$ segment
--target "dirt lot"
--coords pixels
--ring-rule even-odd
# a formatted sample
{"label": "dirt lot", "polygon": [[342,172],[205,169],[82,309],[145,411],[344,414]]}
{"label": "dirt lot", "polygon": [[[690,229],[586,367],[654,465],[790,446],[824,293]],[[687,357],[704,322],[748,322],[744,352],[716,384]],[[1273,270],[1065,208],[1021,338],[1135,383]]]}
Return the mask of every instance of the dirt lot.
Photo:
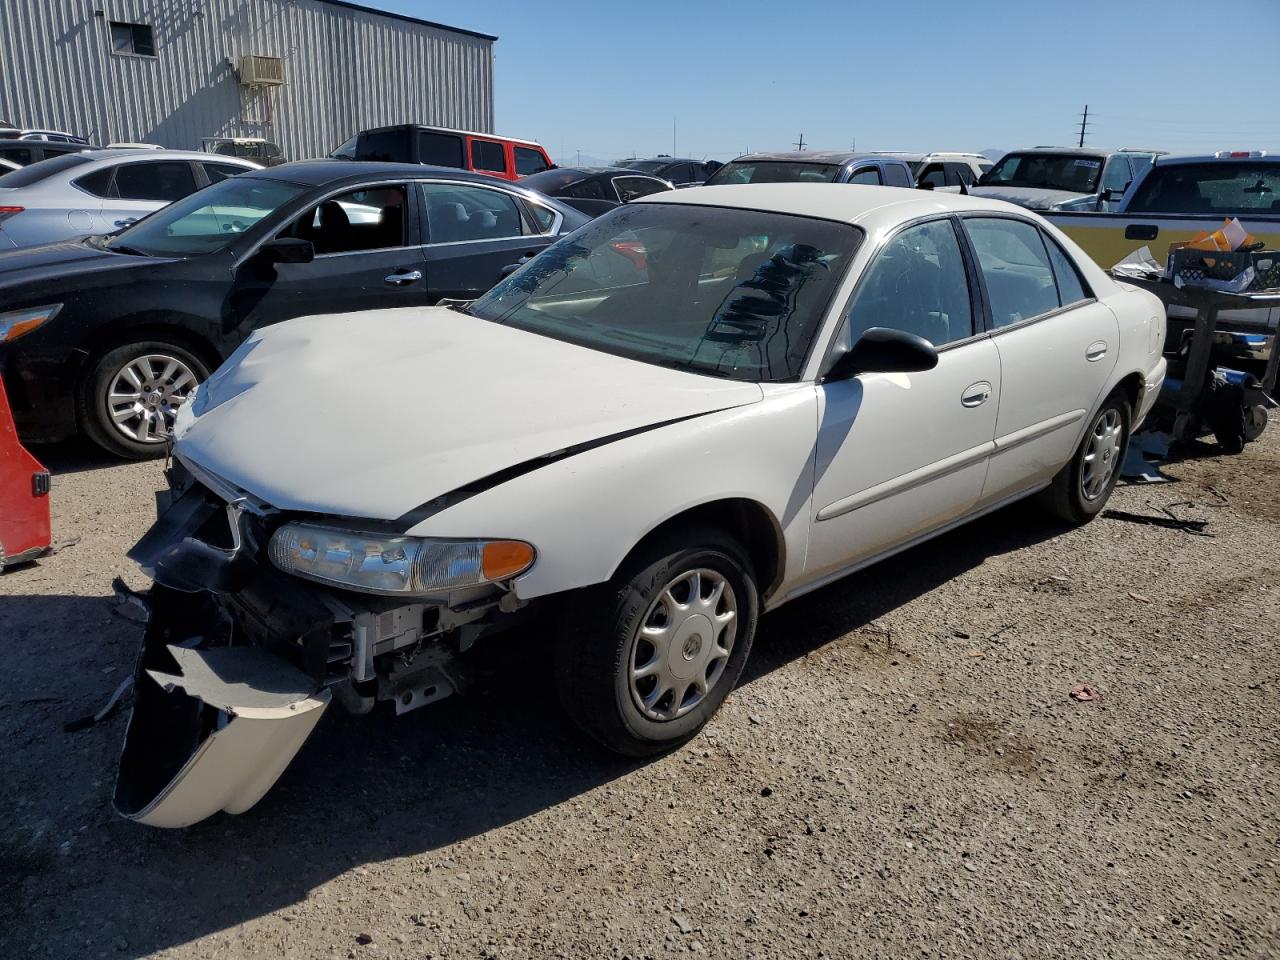
{"label": "dirt lot", "polygon": [[[558,713],[537,644],[475,696],[401,717],[329,714],[275,789],[246,816],[220,816],[184,832],[156,832],[115,818],[108,803],[125,715],[72,735],[61,724],[95,709],[130,668],[141,628],[112,614],[106,601],[114,574],[145,587],[122,554],[151,521],[157,465],[113,465],[82,450],[53,451],[56,538],[83,538],[53,558],[0,576],[0,730],[6,761],[0,791],[0,955],[6,957],[666,957],[690,952],[720,957],[1268,957],[1280,954],[1280,737],[1276,722],[1280,698],[1280,428],[1240,457],[1186,461],[1168,468],[1181,483],[1119,489],[1111,507],[1132,513],[1208,519],[1207,536],[1109,518],[1066,533],[1025,507],[1004,511],[765,617],[745,682],[705,733],[682,751],[650,763],[620,762],[583,741]],[[1076,683],[1094,684],[1100,698],[1080,704],[1067,695]]]}

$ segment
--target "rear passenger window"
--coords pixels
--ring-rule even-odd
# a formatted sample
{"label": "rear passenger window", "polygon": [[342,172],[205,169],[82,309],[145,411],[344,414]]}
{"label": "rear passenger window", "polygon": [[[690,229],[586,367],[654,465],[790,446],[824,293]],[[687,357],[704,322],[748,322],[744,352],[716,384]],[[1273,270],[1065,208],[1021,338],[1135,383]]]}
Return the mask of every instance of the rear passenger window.
{"label": "rear passenger window", "polygon": [[361,134],[358,139],[355,158],[362,161],[406,162],[410,160],[410,134],[407,129],[397,128],[388,130],[377,131]]}
{"label": "rear passenger window", "polygon": [[520,176],[525,176],[540,172],[549,168],[543,155],[540,151],[525,147],[515,146],[514,152],[516,171]]}
{"label": "rear passenger window", "polygon": [[543,234],[550,232],[554,225],[556,220],[556,213],[547,208],[537,203],[529,203],[527,205],[533,216],[537,225],[537,232]]}
{"label": "rear passenger window", "polygon": [[896,163],[887,164],[883,169],[884,171],[886,185],[901,187],[910,187],[913,185],[906,169],[902,166]]}
{"label": "rear passenger window", "polygon": [[1044,243],[1047,248],[1057,283],[1060,305],[1067,306],[1090,298],[1091,294],[1086,291],[1077,269],[1070,259],[1053,238],[1044,236]]}
{"label": "rear passenger window", "polygon": [[849,348],[868,328],[880,326],[915,334],[938,346],[966,338],[974,334],[968,280],[957,237],[949,220],[938,220],[905,229],[892,238],[871,265],[858,287],[842,336]]}
{"label": "rear passenger window", "polygon": [[203,166],[210,183],[217,183],[223,180],[246,172],[247,168],[229,164],[204,162]]}
{"label": "rear passenger window", "polygon": [[593,199],[604,200],[613,198],[607,197],[603,187],[597,179],[588,179],[573,184],[561,190],[561,195],[579,199]]}
{"label": "rear passenger window", "polygon": [[197,188],[191,166],[187,161],[160,161],[124,164],[116,170],[116,192],[122,199],[170,202],[180,199],[194,192]]}
{"label": "rear passenger window", "polygon": [[109,197],[113,172],[112,168],[108,167],[92,172],[72,181],[75,186],[94,196],[102,198]]}
{"label": "rear passenger window", "polygon": [[421,131],[419,135],[419,162],[423,164],[456,168],[465,168],[462,138],[455,135]]}
{"label": "rear passenger window", "polygon": [[0,150],[0,158],[6,159],[23,166],[29,165],[32,161],[32,154],[30,148],[8,148]]}
{"label": "rear passenger window", "polygon": [[506,163],[503,145],[495,142],[482,140],[471,140],[473,168],[477,170],[500,172],[506,172]]}
{"label": "rear passenger window", "polygon": [[1059,300],[1053,271],[1039,229],[1023,221],[1004,219],[971,218],[964,221],[979,261],[991,306],[993,325],[999,329],[1059,308]]}
{"label": "rear passenger window", "polygon": [[664,183],[657,179],[645,177],[624,177],[616,177],[613,182],[618,194],[619,200],[624,203],[658,192],[667,191],[667,187]]}
{"label": "rear passenger window", "polygon": [[881,185],[881,180],[877,168],[873,167],[868,167],[856,171],[850,178],[848,182],[854,184]]}
{"label": "rear passenger window", "polygon": [[520,237],[523,233],[523,221],[514,198],[503,191],[456,184],[425,183],[421,185],[426,202],[431,244],[490,240]]}

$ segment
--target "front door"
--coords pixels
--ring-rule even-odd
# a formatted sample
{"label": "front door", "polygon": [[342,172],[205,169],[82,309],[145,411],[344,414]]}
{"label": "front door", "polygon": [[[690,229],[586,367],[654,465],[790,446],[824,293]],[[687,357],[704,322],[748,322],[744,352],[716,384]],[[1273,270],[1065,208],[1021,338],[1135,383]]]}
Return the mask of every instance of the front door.
{"label": "front door", "polygon": [[858,285],[841,337],[849,347],[869,327],[889,327],[920,335],[939,348],[939,363],[933,370],[907,374],[868,374],[818,387],[819,421],[811,535],[805,574],[818,580],[954,521],[973,509],[980,497],[992,447],[1002,372],[994,343],[980,335],[970,280],[953,221],[943,218],[905,227],[881,249]]}
{"label": "front door", "polygon": [[361,188],[330,198],[298,216],[276,236],[310,240],[316,251],[312,263],[268,263],[252,256],[239,267],[232,303],[233,314],[249,329],[303,315],[353,312],[379,308],[424,305],[429,301],[421,246],[417,242],[417,220],[406,184]]}
{"label": "front door", "polygon": [[999,352],[1002,380],[995,434],[995,449],[983,496],[984,501],[995,501],[1047,482],[1070,458],[1079,441],[1087,417],[1097,405],[1116,362],[1119,338],[1118,321],[1110,309],[1095,300],[1058,242],[1031,222],[1011,217],[974,216],[962,220],[979,263],[991,312],[992,340]]}
{"label": "front door", "polygon": [[554,240],[554,236],[537,234],[527,219],[521,202],[512,194],[499,188],[461,182],[425,182],[420,184],[428,226],[428,242],[424,249],[427,279],[432,302],[442,298],[472,300],[484,293],[498,281],[504,268],[536,254]]}

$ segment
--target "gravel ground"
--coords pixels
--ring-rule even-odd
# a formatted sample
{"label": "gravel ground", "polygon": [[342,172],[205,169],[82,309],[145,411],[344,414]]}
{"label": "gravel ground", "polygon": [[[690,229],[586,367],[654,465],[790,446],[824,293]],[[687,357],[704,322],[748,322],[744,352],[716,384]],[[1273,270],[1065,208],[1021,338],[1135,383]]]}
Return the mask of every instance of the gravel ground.
{"label": "gravel ground", "polygon": [[[63,722],[93,711],[130,669],[141,628],[112,614],[106,600],[114,574],[145,587],[122,554],[150,523],[158,465],[115,465],[81,449],[39,451],[54,467],[55,538],[82,538],[58,555],[0,576],[0,732],[7,760],[0,795],[0,957],[667,957],[691,952],[720,957],[1271,957],[1280,954],[1280,844],[1277,839],[1280,681],[1280,432],[1274,429],[1242,456],[1183,461],[1167,468],[1181,483],[1118,489],[1111,507],[1134,513],[1208,519],[1207,536],[1109,518],[1063,532],[1026,506],[1005,510],[764,617],[744,683],[701,737],[682,750],[652,762],[619,761],[584,741],[558,712],[535,636],[474,696],[396,718],[380,713],[359,720],[332,709],[272,793],[243,817],[219,816],[186,831],[152,831],[115,818],[108,804],[125,712],[83,733],[63,733]],[[1099,691],[1092,703],[1068,697],[1080,682]]]}

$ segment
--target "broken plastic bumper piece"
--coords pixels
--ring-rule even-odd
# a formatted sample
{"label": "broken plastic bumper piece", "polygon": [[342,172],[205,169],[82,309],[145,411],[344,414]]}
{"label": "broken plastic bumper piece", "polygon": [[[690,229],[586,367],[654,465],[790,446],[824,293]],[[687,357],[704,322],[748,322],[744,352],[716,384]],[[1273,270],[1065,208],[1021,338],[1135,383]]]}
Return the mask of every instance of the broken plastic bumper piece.
{"label": "broken plastic bumper piece", "polygon": [[145,647],[114,796],[115,809],[127,818],[155,827],[182,828],[222,811],[234,814],[248,810],[270,789],[303,744],[331,700],[328,689],[320,689],[315,680],[268,650],[250,646],[222,646],[205,649],[148,642]]}

